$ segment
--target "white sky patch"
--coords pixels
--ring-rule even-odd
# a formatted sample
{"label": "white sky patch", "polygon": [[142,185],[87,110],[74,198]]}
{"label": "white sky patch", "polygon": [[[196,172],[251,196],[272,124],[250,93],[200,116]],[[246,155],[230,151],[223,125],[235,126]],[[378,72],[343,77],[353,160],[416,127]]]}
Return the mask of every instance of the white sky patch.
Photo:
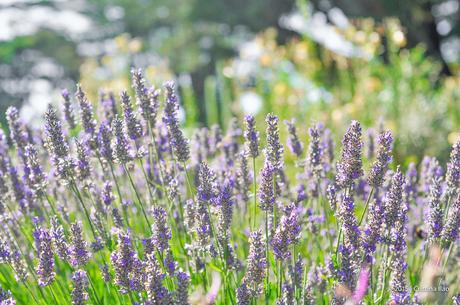
{"label": "white sky patch", "polygon": [[38,6],[27,8],[3,7],[0,11],[0,41],[10,40],[17,36],[30,35],[42,28],[47,28],[62,32],[72,37],[81,35],[87,32],[91,29],[91,22],[89,18],[77,12],[70,10],[56,10],[49,7]]}

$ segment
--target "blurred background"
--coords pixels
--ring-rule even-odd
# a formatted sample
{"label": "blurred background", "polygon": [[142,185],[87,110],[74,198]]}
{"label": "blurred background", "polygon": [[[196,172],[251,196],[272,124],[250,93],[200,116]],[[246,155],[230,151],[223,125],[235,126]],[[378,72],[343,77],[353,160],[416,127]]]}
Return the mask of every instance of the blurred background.
{"label": "blurred background", "polygon": [[225,127],[232,116],[241,117],[248,113],[255,114],[262,129],[264,114],[272,110],[283,119],[296,118],[300,135],[306,140],[308,127],[313,122],[323,122],[341,136],[351,119],[357,119],[367,128],[390,128],[397,136],[395,147],[397,161],[406,164],[412,161],[420,161],[424,154],[435,155],[444,160],[448,157],[450,146],[459,136],[460,128],[460,13],[460,0],[413,0],[409,1],[387,0],[297,0],[47,0],[0,0],[0,124],[6,129],[4,112],[9,105],[20,106],[22,119],[31,124],[37,124],[49,103],[60,104],[60,91],[64,88],[74,91],[76,82],[81,82],[96,106],[99,102],[101,89],[112,91],[117,95],[122,88],[130,88],[130,67],[142,67],[152,85],[160,86],[166,79],[175,79],[179,87],[186,129],[220,123]]}

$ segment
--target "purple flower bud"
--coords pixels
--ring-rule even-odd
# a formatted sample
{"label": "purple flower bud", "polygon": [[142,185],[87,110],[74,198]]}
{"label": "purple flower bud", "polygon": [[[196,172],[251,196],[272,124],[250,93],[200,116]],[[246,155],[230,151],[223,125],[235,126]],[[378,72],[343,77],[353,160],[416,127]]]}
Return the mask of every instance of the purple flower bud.
{"label": "purple flower bud", "polygon": [[364,258],[367,263],[373,263],[373,253],[375,252],[377,244],[381,239],[381,225],[384,220],[384,210],[382,205],[376,200],[372,200],[369,205],[369,212],[367,218],[367,223],[362,236],[362,242],[364,253]]}
{"label": "purple flower bud", "polygon": [[98,134],[97,137],[97,144],[98,150],[100,154],[104,159],[105,160],[110,163],[113,162],[114,157],[114,153],[112,147],[112,139],[113,137],[112,130],[109,123],[107,122],[102,122],[99,128]]}
{"label": "purple flower bud", "polygon": [[259,133],[256,129],[254,116],[248,114],[245,118],[246,129],[244,133],[244,136],[246,141],[246,145],[249,152],[249,154],[252,158],[256,158],[259,154]]}
{"label": "purple flower bud", "polygon": [[343,238],[344,244],[347,249],[352,260],[353,267],[354,269],[359,268],[359,253],[361,249],[361,233],[355,216],[354,205],[354,200],[352,196],[345,195],[343,199],[340,202],[339,208],[337,214],[338,218],[342,224]]}
{"label": "purple flower bud", "polygon": [[29,170],[27,179],[29,186],[29,188],[33,191],[36,196],[41,196],[45,190],[47,182],[38,158],[38,153],[36,149],[32,144],[28,144],[25,148],[25,156],[27,159],[27,166]]}
{"label": "purple flower bud", "polygon": [[244,283],[243,283],[237,288],[236,293],[237,305],[250,305],[251,303],[252,298],[250,294],[250,292],[246,284]]}
{"label": "purple flower bud", "polygon": [[449,210],[449,214],[446,220],[446,223],[441,234],[441,240],[443,245],[450,245],[450,243],[456,241],[459,235],[460,221],[460,193],[455,200],[452,206]]}
{"label": "purple flower bud", "polygon": [[190,150],[188,140],[184,136],[179,126],[179,122],[177,116],[177,111],[179,107],[177,97],[174,91],[175,86],[174,82],[170,81],[164,84],[166,91],[166,99],[164,109],[163,122],[167,125],[170,136],[171,145],[175,156],[179,162],[184,162],[188,160],[190,156]]}
{"label": "purple flower bud", "polygon": [[142,69],[132,69],[131,73],[132,77],[132,86],[135,92],[137,104],[145,121],[153,128],[155,125],[159,107],[159,90],[155,90],[154,88],[147,89],[145,84],[145,80],[142,74]]}
{"label": "purple flower bud", "polygon": [[80,107],[80,115],[82,123],[83,130],[89,135],[93,136],[96,129],[96,120],[94,119],[93,108],[90,102],[87,98],[86,93],[82,89],[80,84],[77,84],[77,90],[75,95]]}
{"label": "purple flower bud", "polygon": [[76,126],[76,122],[71,101],[70,99],[70,95],[67,89],[62,89],[61,93],[63,100],[63,108],[64,118],[68,124],[69,128],[73,130]]}
{"label": "purple flower bud", "polygon": [[350,126],[344,136],[342,142],[343,147],[342,152],[342,156],[340,161],[337,165],[337,171],[336,180],[338,185],[343,188],[351,186],[356,179],[360,178],[363,174],[361,153],[362,151],[363,143],[361,139],[361,128],[360,123],[356,121],[352,121]]}
{"label": "purple flower bud", "polygon": [[284,122],[288,128],[288,133],[289,135],[287,141],[287,145],[293,154],[294,154],[298,157],[302,156],[303,150],[303,146],[302,142],[298,138],[294,119],[290,121],[285,120]]}
{"label": "purple flower bud", "polygon": [[77,178],[81,181],[85,181],[91,177],[91,170],[88,153],[88,149],[86,145],[82,142],[77,140],[75,141],[77,153],[77,168],[76,166]]}
{"label": "purple flower bud", "polygon": [[113,129],[115,133],[115,140],[113,144],[113,149],[115,153],[115,157],[116,161],[122,164],[125,164],[133,160],[133,153],[132,151],[125,133],[125,127],[122,120],[117,117],[113,121]]}
{"label": "purple flower bud", "polygon": [[275,203],[275,197],[273,184],[274,178],[274,169],[271,164],[267,159],[262,170],[261,169],[260,180],[261,180],[260,185],[258,192],[259,200],[259,206],[263,211],[267,211],[271,213],[273,211],[273,207]]}
{"label": "purple flower bud", "polygon": [[407,287],[406,272],[408,267],[407,262],[407,245],[406,241],[407,235],[407,230],[406,226],[407,220],[407,207],[403,204],[398,211],[398,216],[393,224],[392,222],[391,233],[392,237],[390,247],[391,258],[390,265],[391,274],[390,285],[390,292],[391,290],[390,300],[397,304],[409,304],[410,300],[410,293]]}
{"label": "purple flower bud", "polygon": [[45,133],[47,137],[47,145],[49,149],[51,155],[51,159],[57,169],[57,171],[60,176],[64,181],[72,177],[73,177],[73,171],[75,164],[69,153],[69,148],[62,130],[62,126],[56,111],[53,107],[49,107],[45,115],[46,124],[45,127]]}
{"label": "purple flower bud", "polygon": [[73,289],[71,294],[72,298],[72,305],[85,305],[88,298],[88,292],[87,294],[86,290],[88,287],[88,278],[86,272],[82,270],[76,270],[72,275],[72,280],[74,288]]}
{"label": "purple flower bud", "polygon": [[367,131],[366,151],[366,156],[368,159],[372,159],[374,157],[375,153],[375,139],[376,133],[374,129],[373,128],[369,128]]}
{"label": "purple flower bud", "polygon": [[433,242],[439,238],[441,234],[443,227],[443,219],[444,215],[442,207],[441,198],[442,193],[441,178],[434,178],[431,185],[430,189],[429,202],[429,212],[427,221],[428,227],[428,236],[429,240]]}
{"label": "purple flower bud", "polygon": [[266,121],[267,127],[266,131],[267,137],[267,146],[265,150],[266,157],[269,162],[276,172],[282,169],[283,165],[283,154],[284,150],[283,146],[280,142],[278,123],[278,117],[271,113],[266,116]]}
{"label": "purple flower bud", "polygon": [[16,303],[16,302],[12,295],[10,291],[4,290],[0,287],[0,304],[3,305],[15,305]]}
{"label": "purple flower bud", "polygon": [[377,141],[378,145],[377,152],[377,156],[372,166],[369,174],[368,181],[371,186],[376,187],[383,185],[383,179],[389,164],[391,162],[392,156],[391,158],[392,144],[393,140],[392,135],[390,131],[385,131],[380,133]]}
{"label": "purple flower bud", "polygon": [[308,153],[306,161],[306,170],[312,174],[315,178],[319,179],[322,175],[324,168],[322,164],[323,153],[320,141],[320,135],[318,126],[314,125],[313,127],[309,128],[310,140],[308,148]]}
{"label": "purple flower bud", "polygon": [[51,228],[50,232],[52,237],[54,248],[55,248],[58,255],[62,260],[67,261],[69,258],[69,248],[64,231],[64,229],[57,217],[58,216],[53,216],[51,219]]}
{"label": "purple flower bud", "polygon": [[384,231],[385,235],[384,237],[388,239],[390,232],[391,228],[393,228],[395,223],[398,221],[399,217],[400,211],[403,207],[403,197],[402,199],[403,191],[403,186],[405,182],[405,178],[401,171],[399,167],[398,167],[396,172],[393,176],[391,180],[391,184],[389,189],[384,199],[383,205],[384,209]]}
{"label": "purple flower bud", "polygon": [[39,278],[39,286],[47,286],[51,284],[54,280],[56,275],[54,271],[54,256],[52,248],[52,239],[50,234],[48,230],[38,227],[33,233],[35,241],[35,245],[39,261],[37,269],[37,274]]}
{"label": "purple flower bud", "polygon": [[460,138],[453,146],[450,156],[450,160],[447,165],[446,180],[448,188],[448,192],[452,195],[457,194],[460,183]]}
{"label": "purple flower bud", "polygon": [[452,297],[453,305],[460,305],[460,294],[456,294],[456,295]]}
{"label": "purple flower bud", "polygon": [[152,241],[154,246],[160,253],[169,250],[169,241],[172,237],[170,229],[167,224],[167,214],[163,207],[153,207],[152,211],[154,222],[152,225]]}
{"label": "purple flower bud", "polygon": [[25,132],[24,126],[19,117],[19,112],[17,108],[11,105],[6,111],[6,117],[9,127],[10,133],[10,137],[12,141],[18,150],[23,150],[27,143],[27,136]]}
{"label": "purple flower bud", "polygon": [[299,216],[297,211],[294,205],[290,205],[286,210],[285,215],[282,216],[279,223],[274,235],[271,241],[271,245],[276,259],[283,261],[288,259],[292,256],[289,250],[289,246],[298,242],[299,236],[301,229],[299,221]]}
{"label": "purple flower bud", "polygon": [[230,236],[230,230],[233,214],[233,209],[234,203],[232,191],[233,191],[231,179],[225,179],[220,188],[217,196],[214,200],[214,205],[218,206],[218,229],[217,227],[218,238],[220,239],[220,243],[225,245],[228,244],[229,234]]}
{"label": "purple flower bud", "polygon": [[243,282],[246,286],[248,290],[249,295],[253,297],[257,297],[262,293],[263,289],[263,282],[266,274],[267,264],[266,254],[264,242],[264,239],[260,230],[258,230],[251,233],[249,239],[249,254],[247,260],[247,267]]}
{"label": "purple flower bud", "polygon": [[123,293],[127,293],[134,287],[138,290],[139,282],[143,280],[139,276],[139,268],[141,267],[141,263],[136,253],[133,248],[130,234],[122,231],[118,234],[119,240],[118,249],[111,254],[111,259],[112,263],[115,273],[115,284],[121,287],[120,292]]}
{"label": "purple flower bud", "polygon": [[187,305],[189,304],[188,297],[188,291],[190,283],[190,277],[187,273],[180,271],[179,271],[176,276],[177,278],[178,286],[175,292],[175,304],[179,305],[179,304],[183,305]]}
{"label": "purple flower bud", "polygon": [[129,138],[135,141],[143,136],[142,126],[138,119],[137,119],[129,96],[126,90],[123,90],[120,95],[124,114],[124,118],[125,124],[127,128],[127,131]]}
{"label": "purple flower bud", "polygon": [[112,182],[110,181],[105,181],[104,184],[103,190],[101,196],[102,201],[106,207],[107,207],[111,206],[115,198],[114,197],[112,190]]}
{"label": "purple flower bud", "polygon": [[89,253],[87,249],[88,247],[83,235],[83,230],[81,222],[77,222],[72,224],[70,230],[71,232],[70,237],[71,241],[70,254],[71,262],[72,266],[80,268],[85,266],[89,261]]}
{"label": "purple flower bud", "polygon": [[149,255],[147,258],[147,265],[146,272],[147,278],[145,284],[145,289],[147,292],[147,300],[153,304],[172,304],[172,297],[169,291],[164,287],[163,282],[165,276],[162,272],[160,267],[154,255]]}

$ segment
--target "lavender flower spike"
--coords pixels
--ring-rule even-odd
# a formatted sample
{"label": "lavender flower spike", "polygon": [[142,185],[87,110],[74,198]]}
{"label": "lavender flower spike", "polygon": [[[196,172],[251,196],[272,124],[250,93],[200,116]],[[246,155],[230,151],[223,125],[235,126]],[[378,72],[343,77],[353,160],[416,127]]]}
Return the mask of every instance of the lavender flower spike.
{"label": "lavender flower spike", "polygon": [[460,221],[460,194],[459,194],[451,208],[449,210],[449,214],[447,218],[446,223],[441,234],[441,243],[446,246],[453,242],[457,239],[459,235]]}
{"label": "lavender flower spike", "polygon": [[289,138],[288,136],[287,144],[292,153],[299,157],[302,155],[303,151],[303,146],[302,142],[298,138],[294,119],[290,121],[285,120],[284,122],[288,128]]}
{"label": "lavender flower spike", "polygon": [[11,105],[6,111],[6,117],[9,127],[10,133],[10,137],[15,146],[19,149],[24,149],[27,143],[27,136],[24,130],[24,128],[19,117],[19,112],[17,108]]}
{"label": "lavender flower spike", "polygon": [[256,129],[254,116],[248,114],[245,118],[246,129],[244,133],[244,135],[246,142],[247,147],[250,157],[255,158],[259,155],[259,133]]}
{"label": "lavender flower spike", "polygon": [[37,274],[39,278],[39,286],[47,286],[51,284],[54,280],[56,275],[54,271],[54,256],[52,246],[52,239],[50,234],[48,230],[39,227],[33,233],[35,241],[35,246],[38,254],[39,262],[37,270]]}
{"label": "lavender flower spike", "polygon": [[323,170],[322,161],[323,157],[323,153],[320,141],[320,131],[317,125],[312,126],[314,127],[309,128],[310,140],[308,148],[308,153],[306,161],[307,166],[306,169],[312,173],[315,178],[320,178]]}
{"label": "lavender flower spike", "polygon": [[91,176],[91,170],[88,153],[88,149],[84,143],[78,140],[75,141],[77,152],[77,166],[76,170],[77,172],[77,176],[80,181],[84,181],[88,180]]}
{"label": "lavender flower spike", "polygon": [[27,178],[29,186],[36,196],[41,196],[45,190],[47,182],[38,158],[38,153],[36,149],[32,144],[28,144],[25,148],[25,155],[27,159],[27,166],[29,170],[29,174]]}
{"label": "lavender flower spike", "polygon": [[69,248],[65,235],[63,226],[60,223],[56,215],[51,218],[51,233],[53,241],[53,244],[59,257],[63,260],[67,261],[69,258]]}
{"label": "lavender flower spike", "polygon": [[360,123],[357,121],[352,121],[350,126],[344,136],[342,142],[343,146],[341,159],[337,166],[337,171],[336,180],[338,185],[344,188],[349,187],[353,184],[354,180],[358,179],[363,175],[362,162],[362,153],[363,143],[361,139],[361,135],[362,133]]}
{"label": "lavender flower spike", "polygon": [[274,235],[271,241],[275,258],[282,261],[286,260],[292,256],[289,250],[289,246],[298,242],[299,236],[301,229],[296,209],[293,204],[286,208],[285,215],[282,216]]}
{"label": "lavender flower spike", "polygon": [[398,167],[396,172],[393,176],[391,180],[391,184],[388,192],[384,200],[383,206],[384,206],[384,230],[385,235],[384,237],[388,239],[391,229],[398,220],[400,211],[403,206],[403,187],[405,182],[405,178],[399,167]]}
{"label": "lavender flower spike", "polygon": [[61,95],[63,99],[63,107],[64,117],[70,128],[70,129],[74,129],[76,126],[76,122],[71,103],[69,91],[66,89],[61,90]]}
{"label": "lavender flower spike", "polygon": [[111,254],[111,259],[115,274],[115,284],[121,287],[120,292],[124,294],[129,292],[131,290],[140,290],[142,285],[142,279],[139,272],[142,268],[142,264],[133,248],[130,234],[122,231],[118,234],[119,240],[118,249]]}
{"label": "lavender flower spike", "polygon": [[154,222],[152,225],[152,231],[153,233],[152,238],[152,242],[155,247],[162,253],[164,251],[169,249],[169,241],[172,237],[171,232],[167,224],[167,215],[165,209],[161,207],[153,207],[152,211]]}
{"label": "lavender flower spike", "polygon": [[71,294],[72,298],[72,305],[85,305],[88,298],[88,292],[87,294],[86,290],[88,287],[88,278],[86,272],[82,270],[76,270],[72,275],[72,280],[74,284],[74,286],[73,290]]}
{"label": "lavender flower spike", "polygon": [[109,123],[105,121],[100,124],[99,130],[97,136],[97,145],[99,153],[103,158],[106,162],[112,163],[114,159],[114,153],[111,145],[112,139],[113,136],[111,127]]}
{"label": "lavender flower spike", "polygon": [[80,114],[84,131],[88,134],[92,136],[94,133],[96,129],[96,120],[94,119],[93,108],[90,102],[87,98],[86,94],[82,89],[80,85],[81,84],[77,84],[77,90],[75,94],[76,98],[79,103],[80,109]]}
{"label": "lavender flower spike", "polygon": [[453,146],[450,156],[450,160],[447,166],[446,179],[447,184],[448,188],[448,192],[451,196],[458,193],[458,189],[460,185],[460,137]]}
{"label": "lavender flower spike", "polygon": [[134,69],[131,71],[132,77],[132,86],[135,92],[137,105],[138,105],[141,111],[141,114],[146,122],[153,128],[155,125],[159,107],[159,99],[158,101],[159,94],[159,90],[155,90],[154,87],[147,89],[145,85],[145,80],[142,74],[141,69]]}
{"label": "lavender flower spike", "polygon": [[179,107],[177,97],[174,90],[175,87],[174,82],[170,81],[164,84],[166,91],[166,98],[164,110],[163,121],[167,126],[170,136],[171,143],[174,154],[179,162],[185,162],[189,159],[190,155],[190,150],[188,141],[184,136],[179,126],[179,122],[177,116],[177,111]]}
{"label": "lavender flower spike", "polygon": [[145,282],[145,289],[147,292],[147,299],[150,303],[148,304],[160,304],[158,305],[167,304],[171,304],[172,300],[171,296],[168,290],[164,286],[162,282],[165,276],[161,271],[159,264],[154,255],[148,255],[147,260],[147,265],[146,272],[147,278]]}
{"label": "lavender flower spike", "polygon": [[403,203],[398,210],[398,214],[396,220],[392,225],[392,238],[390,246],[390,251],[392,254],[390,264],[391,275],[390,286],[391,293],[390,300],[395,304],[410,304],[410,293],[407,287],[406,272],[408,267],[407,262],[407,242],[406,244],[407,230],[406,226],[407,220],[407,208]]}
{"label": "lavender flower spike", "polygon": [[70,235],[71,243],[70,253],[71,259],[71,264],[75,267],[84,267],[89,261],[89,255],[88,250],[87,243],[84,239],[82,226],[81,222],[77,222],[72,224],[70,229],[71,231],[71,237]]}
{"label": "lavender flower spike", "polygon": [[133,154],[127,138],[125,132],[123,121],[117,116],[113,121],[113,129],[115,134],[115,138],[112,149],[114,150],[115,154],[115,159],[118,163],[125,164],[133,160]]}
{"label": "lavender flower spike", "polygon": [[428,237],[431,242],[433,242],[439,238],[441,234],[442,230],[443,222],[443,212],[441,204],[441,194],[442,196],[441,182],[440,178],[434,178],[431,185],[430,189],[429,202],[428,228]]}
{"label": "lavender flower spike", "polygon": [[267,146],[265,150],[266,155],[268,160],[275,171],[281,170],[283,166],[283,154],[284,150],[283,145],[280,143],[280,139],[278,125],[278,117],[271,113],[266,116],[267,130],[266,129],[267,137]]}
{"label": "lavender flower spike", "polygon": [[175,293],[175,305],[187,305],[189,304],[188,297],[188,290],[190,283],[190,276],[184,272],[180,271],[179,271],[176,276],[178,281],[178,287]]}
{"label": "lavender flower spike", "polygon": [[393,140],[392,135],[390,131],[385,131],[380,133],[377,140],[378,144],[377,152],[377,156],[371,168],[368,179],[369,184],[374,187],[382,186],[384,176],[392,157],[391,158],[392,144]]}
{"label": "lavender flower spike", "polygon": [[269,161],[265,160],[264,166],[261,172],[261,180],[260,187],[258,192],[259,200],[259,207],[264,211],[272,212],[275,201],[275,196],[273,188],[274,173],[274,169]]}
{"label": "lavender flower spike", "polygon": [[247,268],[246,273],[243,279],[243,284],[248,288],[249,293],[252,297],[256,297],[262,293],[263,289],[263,281],[265,277],[266,273],[267,263],[266,254],[263,236],[261,231],[257,230],[250,234],[249,243],[250,245],[249,250],[249,254],[247,260]]}
{"label": "lavender flower spike", "polygon": [[120,95],[123,109],[124,113],[124,118],[127,129],[127,132],[130,139],[135,140],[139,139],[143,135],[142,126],[140,122],[136,117],[130,98],[127,91],[123,90]]}
{"label": "lavender flower spike", "polygon": [[73,170],[75,165],[73,160],[69,155],[69,148],[62,130],[62,126],[56,111],[51,105],[45,114],[46,125],[45,126],[45,133],[47,137],[46,144],[50,153],[52,161],[57,168],[57,170],[61,178],[65,181],[73,176]]}

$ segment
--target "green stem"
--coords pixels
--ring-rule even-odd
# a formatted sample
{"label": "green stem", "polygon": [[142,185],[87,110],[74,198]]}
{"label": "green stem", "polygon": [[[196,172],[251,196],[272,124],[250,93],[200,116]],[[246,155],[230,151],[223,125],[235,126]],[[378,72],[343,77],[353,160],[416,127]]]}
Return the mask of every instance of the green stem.
{"label": "green stem", "polygon": [[[253,230],[256,226],[256,222],[257,206],[257,194],[256,169],[256,164],[255,157],[253,157],[253,193],[254,197],[253,199],[254,203],[253,210]],[[249,210],[249,219],[251,225],[251,213]]]}
{"label": "green stem", "polygon": [[142,200],[135,185],[131,175],[125,164],[123,164],[123,167],[129,179],[131,185],[134,191],[142,212],[145,219],[147,223],[150,233],[153,233],[151,227],[150,221],[148,219],[147,214],[143,205]]}
{"label": "green stem", "polygon": [[269,243],[268,224],[268,210],[266,210],[265,213],[265,226],[266,246],[266,259],[267,263],[266,280],[265,297],[265,301],[266,305],[270,304],[269,303],[270,291],[269,272],[270,272],[269,253]]}
{"label": "green stem", "polygon": [[374,191],[374,187],[372,187],[370,192],[367,198],[366,202],[365,207],[361,216],[360,217],[358,225],[362,225],[361,224],[364,218],[369,205],[370,200],[372,195]]}
{"label": "green stem", "polygon": [[109,162],[110,170],[112,177],[115,183],[116,188],[121,209],[123,214],[123,216],[125,219],[126,224],[128,228],[130,227],[129,220],[129,219],[126,208],[123,206],[122,202],[122,198],[121,191],[119,186],[118,181],[116,177],[112,163]]}

